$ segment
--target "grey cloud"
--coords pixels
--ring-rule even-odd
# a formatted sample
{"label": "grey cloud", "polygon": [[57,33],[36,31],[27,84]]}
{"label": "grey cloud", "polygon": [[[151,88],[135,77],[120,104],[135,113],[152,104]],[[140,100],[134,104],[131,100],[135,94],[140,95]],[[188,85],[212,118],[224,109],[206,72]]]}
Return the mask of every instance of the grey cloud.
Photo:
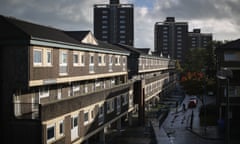
{"label": "grey cloud", "polygon": [[[217,22],[228,21],[232,23],[237,32],[233,33],[231,29],[228,34],[216,31],[212,31],[217,38],[228,35],[230,37],[232,33],[232,37],[240,36],[237,31],[240,31],[240,19],[239,15],[240,11],[240,4],[239,0],[120,0],[124,3],[130,2],[135,4],[135,45],[138,47],[148,47],[153,48],[154,41],[153,38],[154,33],[153,31],[155,22],[162,21],[168,16],[175,16],[177,21],[186,21],[191,23],[191,21],[199,21],[204,22],[209,21],[207,30],[211,29],[211,25]],[[98,3],[108,3],[108,0],[1,0],[0,10],[0,14],[8,16],[13,16],[17,18],[29,21],[62,29],[69,30],[93,30],[93,4]],[[138,4],[142,1],[149,2],[155,2],[150,6],[154,6],[147,10],[146,15],[142,16],[139,13],[140,9]],[[200,28],[207,26],[203,25],[202,24]]]}
{"label": "grey cloud", "polygon": [[4,0],[1,2],[0,9],[0,14],[2,14],[8,16],[12,16],[16,17],[20,19],[28,20],[33,22],[51,26],[60,28],[65,29],[92,29],[92,16],[91,16],[93,9],[92,9],[94,1],[83,0],[85,1],[79,0],[81,1],[71,0]]}

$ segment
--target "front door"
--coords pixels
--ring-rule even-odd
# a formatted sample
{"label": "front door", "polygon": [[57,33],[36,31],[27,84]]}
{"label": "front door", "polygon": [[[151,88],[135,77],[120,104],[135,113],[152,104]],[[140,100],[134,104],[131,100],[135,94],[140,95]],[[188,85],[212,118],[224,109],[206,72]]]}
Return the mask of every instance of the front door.
{"label": "front door", "polygon": [[78,115],[75,115],[71,117],[71,141],[76,140],[74,139],[78,138],[79,134],[78,136]]}

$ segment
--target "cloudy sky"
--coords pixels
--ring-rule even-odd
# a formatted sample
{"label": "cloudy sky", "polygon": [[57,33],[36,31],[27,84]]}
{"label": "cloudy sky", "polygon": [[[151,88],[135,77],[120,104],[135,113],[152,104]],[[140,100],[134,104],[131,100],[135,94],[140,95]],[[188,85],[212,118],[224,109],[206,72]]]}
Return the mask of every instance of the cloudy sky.
{"label": "cloudy sky", "polygon": [[[135,47],[147,47],[153,49],[154,45],[154,23],[164,21],[167,16],[174,16],[176,21],[181,21],[188,22],[190,32],[194,28],[201,28],[202,33],[213,33],[213,40],[232,40],[240,38],[240,0],[120,0],[121,3],[134,3],[135,40]],[[0,11],[0,15],[10,16],[40,24],[58,28],[65,30],[89,30],[93,31],[93,5],[95,4],[108,3],[108,0],[1,0]]]}

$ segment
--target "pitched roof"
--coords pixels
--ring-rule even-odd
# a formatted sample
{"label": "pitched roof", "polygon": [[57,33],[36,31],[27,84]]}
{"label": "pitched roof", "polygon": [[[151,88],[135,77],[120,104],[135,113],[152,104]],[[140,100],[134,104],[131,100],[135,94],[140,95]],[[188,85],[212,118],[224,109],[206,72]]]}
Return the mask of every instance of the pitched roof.
{"label": "pitched roof", "polygon": [[218,48],[222,49],[226,49],[224,48],[229,49],[240,49],[240,39],[239,39],[232,41],[222,45]]}
{"label": "pitched roof", "polygon": [[149,54],[150,50],[150,48],[138,48],[136,49],[146,54]]}
{"label": "pitched roof", "polygon": [[49,27],[41,25],[28,22],[14,18],[7,17],[1,16],[3,18],[9,23],[13,24],[16,27],[20,29],[25,33],[31,37],[43,39],[58,41],[70,43],[79,44],[79,42],[67,35],[61,30],[54,28]]}
{"label": "pitched roof", "polygon": [[81,46],[85,46],[89,48],[94,50],[95,49],[108,51],[117,52],[121,52],[128,53],[127,51],[117,46],[98,41],[99,45],[94,45],[86,43],[82,43],[81,39],[82,40],[90,33],[92,32],[88,31],[65,31],[58,29],[41,25],[28,22],[27,21],[19,20],[15,18],[7,17],[0,15],[0,18],[3,19],[10,24],[11,24],[22,31],[23,32],[33,38],[36,38],[45,40],[49,40],[63,43],[62,42],[70,44],[75,44]]}
{"label": "pitched roof", "polygon": [[123,44],[119,44],[121,43],[117,44],[114,44],[118,46],[119,46],[124,49],[128,51],[132,52],[136,54],[137,54],[141,55],[146,54],[141,51],[137,49],[132,46],[127,45]]}
{"label": "pitched roof", "polygon": [[89,35],[90,31],[65,31],[65,33],[74,38],[80,41],[84,39],[87,35],[88,33]]}

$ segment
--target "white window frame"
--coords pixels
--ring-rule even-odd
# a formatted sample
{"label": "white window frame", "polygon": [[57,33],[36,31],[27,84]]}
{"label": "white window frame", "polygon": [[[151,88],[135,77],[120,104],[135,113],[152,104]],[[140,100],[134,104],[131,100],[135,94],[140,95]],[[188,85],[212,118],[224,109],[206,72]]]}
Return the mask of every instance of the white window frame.
{"label": "white window frame", "polygon": [[[59,65],[60,67],[63,66],[67,67],[68,65],[68,51],[64,50],[60,50],[59,53]],[[60,73],[60,70],[59,73],[61,75],[67,75],[68,73],[68,67],[65,73]],[[64,58],[66,54],[66,59],[64,62]]]}
{"label": "white window frame", "polygon": [[[33,65],[36,66],[43,66],[43,50],[42,49],[34,48],[33,51]],[[41,58],[40,62],[35,62],[35,52],[40,52],[41,56],[39,57]]]}
{"label": "white window frame", "polygon": [[[34,47],[33,50],[33,66],[36,67],[51,67],[53,63],[52,50],[53,49],[48,48],[38,47]],[[35,52],[40,52],[41,55],[40,58],[41,59],[40,62],[35,62]],[[49,55],[48,55],[50,52],[50,58],[49,60]]]}
{"label": "white window frame", "polygon": [[[88,124],[90,120],[89,117],[89,110],[84,110],[84,125],[87,125]],[[85,116],[87,115],[87,120],[85,120]]]}
{"label": "white window frame", "polygon": [[48,87],[43,87],[39,88],[39,98],[44,98],[49,97],[50,94],[49,89]]}
{"label": "white window frame", "polygon": [[[53,57],[52,54],[52,50],[50,49],[46,49],[44,53],[45,57],[46,55],[45,61],[45,65],[48,66],[52,66]],[[48,62],[49,59],[48,54],[49,52],[50,54],[50,62]]]}
{"label": "white window frame", "polygon": [[[77,66],[75,67],[80,66],[80,57],[79,52],[73,52],[73,66]],[[77,62],[75,61],[75,57],[76,55],[78,59],[77,58]]]}
{"label": "white window frame", "polygon": [[[64,131],[65,133],[64,128],[64,120],[60,120],[58,124],[58,133],[60,137],[64,136]],[[62,123],[62,134],[60,131],[60,126]]]}
{"label": "white window frame", "polygon": [[[93,67],[93,70],[89,69],[89,73],[94,73],[95,72],[94,69],[94,53],[90,53],[89,56],[89,67]],[[93,59],[92,60],[92,58],[93,58]]]}
{"label": "white window frame", "polygon": [[120,56],[119,55],[115,55],[115,64],[116,66],[120,66]]}
{"label": "white window frame", "polygon": [[[49,124],[51,125],[47,125],[46,134],[47,143],[50,143],[56,140],[56,133],[55,124]],[[54,132],[54,136],[52,138],[48,139],[48,130],[49,128],[53,128]]]}
{"label": "white window frame", "polygon": [[80,52],[80,66],[85,66],[85,53],[84,52]]}

